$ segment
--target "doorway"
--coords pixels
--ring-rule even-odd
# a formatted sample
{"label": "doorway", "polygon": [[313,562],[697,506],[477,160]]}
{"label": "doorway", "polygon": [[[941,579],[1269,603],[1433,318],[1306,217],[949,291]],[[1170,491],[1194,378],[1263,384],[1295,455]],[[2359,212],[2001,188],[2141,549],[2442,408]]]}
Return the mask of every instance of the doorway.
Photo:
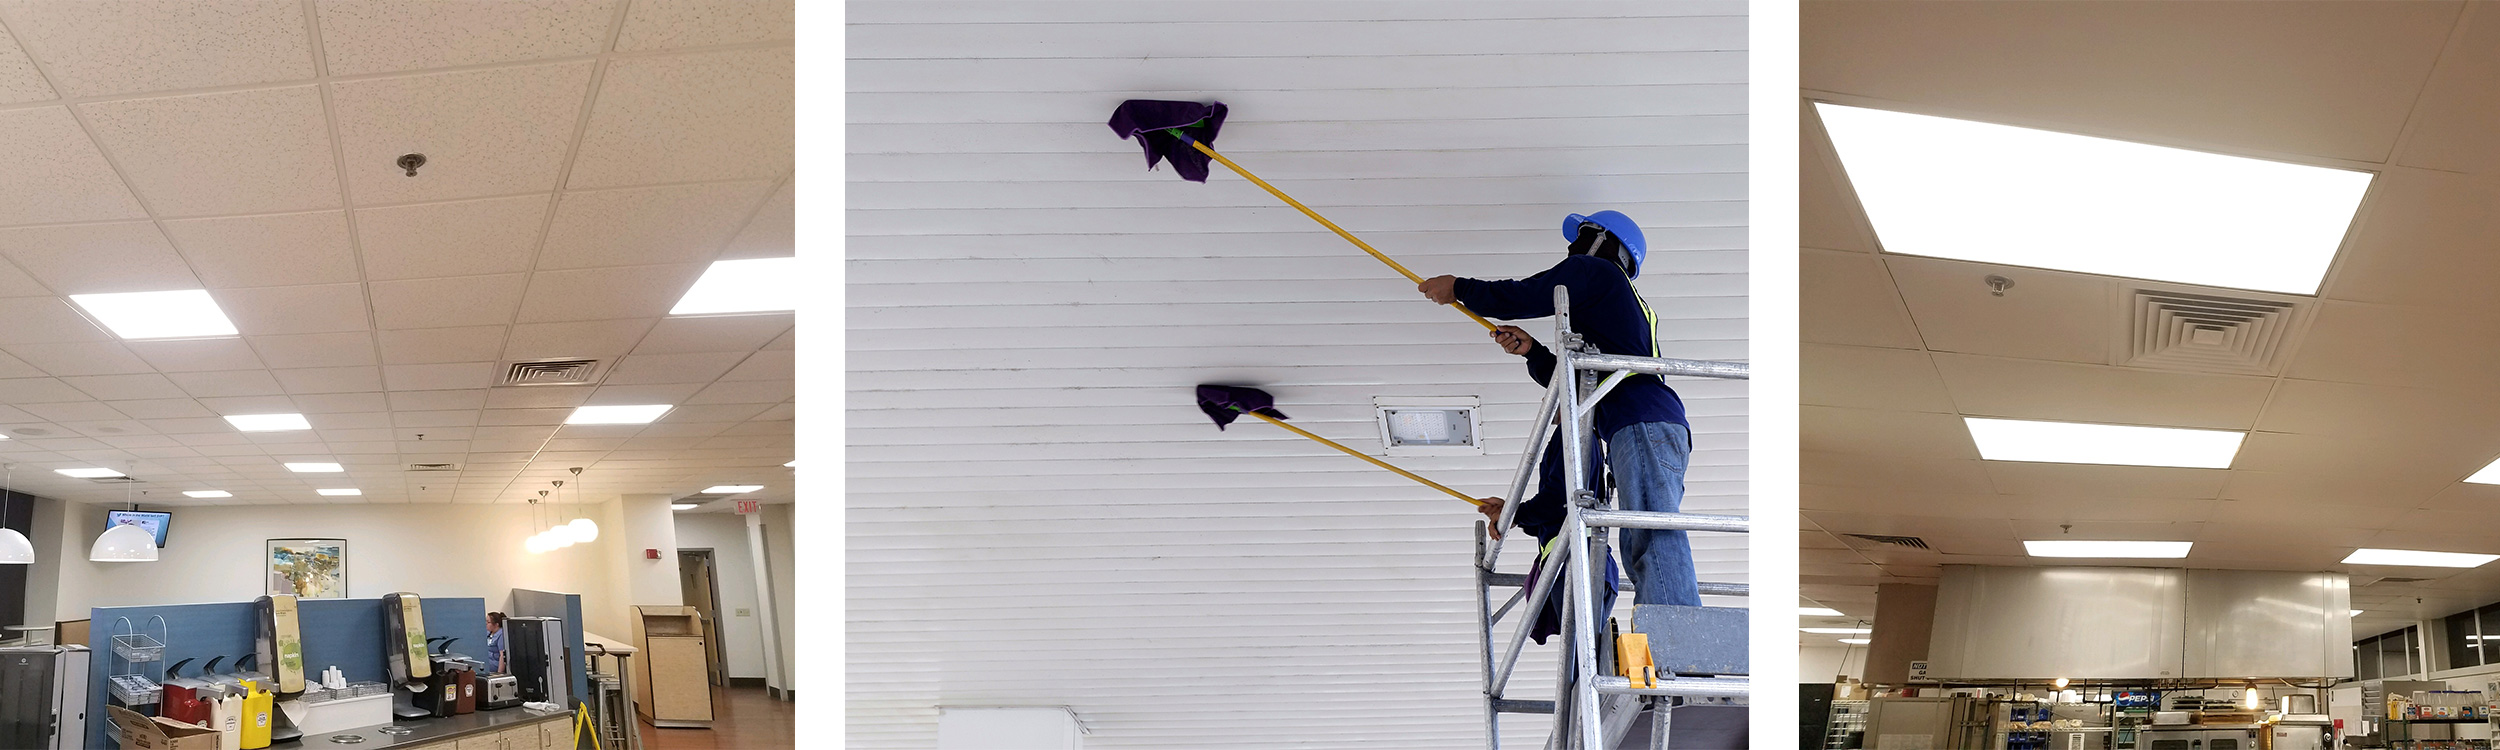
{"label": "doorway", "polygon": [[680,549],[678,553],[682,601],[700,612],[705,630],[707,672],[711,684],[724,687],[728,685],[726,669],[725,648],[721,640],[718,613],[720,609],[717,572],[712,549]]}

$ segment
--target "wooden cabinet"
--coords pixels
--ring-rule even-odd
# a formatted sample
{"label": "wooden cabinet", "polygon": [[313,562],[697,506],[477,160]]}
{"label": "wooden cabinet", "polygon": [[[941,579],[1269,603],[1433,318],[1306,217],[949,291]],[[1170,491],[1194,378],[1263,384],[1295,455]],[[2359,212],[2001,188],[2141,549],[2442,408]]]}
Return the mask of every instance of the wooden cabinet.
{"label": "wooden cabinet", "polygon": [[575,750],[576,746],[573,722],[564,721],[560,722],[547,722],[540,724],[538,730],[541,734],[541,740],[544,750]]}
{"label": "wooden cabinet", "polygon": [[543,735],[537,725],[505,730],[500,735],[501,746],[498,750],[544,750]]}
{"label": "wooden cabinet", "polygon": [[499,736],[494,734],[483,734],[461,739],[456,744],[456,750],[501,750]]}
{"label": "wooden cabinet", "polygon": [[708,673],[706,631],[700,613],[690,606],[640,606],[631,622],[644,667],[642,678],[635,686],[638,712],[643,719],[659,727],[708,727],[712,719],[711,686]]}

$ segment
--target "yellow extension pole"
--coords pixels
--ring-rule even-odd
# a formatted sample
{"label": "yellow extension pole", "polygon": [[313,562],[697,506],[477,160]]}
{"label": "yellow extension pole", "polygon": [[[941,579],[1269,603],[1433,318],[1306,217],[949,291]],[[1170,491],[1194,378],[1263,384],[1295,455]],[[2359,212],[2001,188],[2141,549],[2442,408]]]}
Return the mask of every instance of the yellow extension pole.
{"label": "yellow extension pole", "polygon": [[1483,501],[1370,456],[1287,423],[1279,419],[1255,412],[1243,411],[1239,413],[1257,417],[1270,423],[1358,458],[1478,506],[1487,505]]}
{"label": "yellow extension pole", "polygon": [[[1185,139],[1200,152],[1223,164],[1241,176],[1260,187],[1397,271],[1410,281],[1421,284],[1423,279],[1392,259],[1285,193],[1249,172],[1196,139]],[[1495,329],[1494,324],[1469,310],[1462,304],[1452,302],[1452,306],[1490,331]],[[1414,476],[1419,481],[1430,482]]]}

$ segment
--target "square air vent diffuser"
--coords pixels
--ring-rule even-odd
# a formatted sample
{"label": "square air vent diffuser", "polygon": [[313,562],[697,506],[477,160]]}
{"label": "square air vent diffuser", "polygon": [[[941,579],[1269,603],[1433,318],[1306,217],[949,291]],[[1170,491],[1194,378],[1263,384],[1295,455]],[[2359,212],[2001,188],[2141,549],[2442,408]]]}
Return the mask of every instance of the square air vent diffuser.
{"label": "square air vent diffuser", "polygon": [[1848,536],[1883,544],[1908,547],[1918,549],[1932,549],[1922,538],[1913,536],[1883,535],[1877,535],[1849,533]]}
{"label": "square air vent diffuser", "polygon": [[2142,288],[2131,291],[2126,314],[2127,335],[2118,339],[2126,349],[2119,353],[2119,362],[2129,366],[2181,371],[2264,375],[2279,374],[2290,344],[2306,315],[2307,306],[2297,301],[2253,296],[2231,296]]}
{"label": "square air vent diffuser", "polygon": [[502,386],[563,385],[584,384],[593,382],[599,361],[587,359],[516,362],[509,365]]}
{"label": "square air vent diffuser", "polygon": [[1479,437],[1478,400],[1473,397],[1386,397],[1375,399],[1376,416],[1382,444],[1390,456],[1459,455],[1481,455],[1483,450]]}

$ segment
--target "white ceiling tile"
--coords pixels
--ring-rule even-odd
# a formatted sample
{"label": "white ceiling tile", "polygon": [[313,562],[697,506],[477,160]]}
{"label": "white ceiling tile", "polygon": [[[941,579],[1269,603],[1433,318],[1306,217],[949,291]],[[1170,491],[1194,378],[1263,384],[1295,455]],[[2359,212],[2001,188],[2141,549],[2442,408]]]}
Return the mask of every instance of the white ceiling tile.
{"label": "white ceiling tile", "polygon": [[2271,378],[2157,371],[2082,364],[1936,353],[1932,360],[1962,414],[2005,418],[2242,430],[2252,427],[2275,387]]}
{"label": "white ceiling tile", "polygon": [[460,390],[392,391],[387,396],[392,409],[396,411],[450,410],[476,410],[486,407],[487,389]]}
{"label": "white ceiling tile", "polygon": [[478,422],[479,410],[451,410],[444,411],[392,412],[392,420],[395,427],[403,428],[460,427],[473,426]]}
{"label": "white ceiling tile", "polygon": [[[416,202],[554,190],[595,63],[583,62],[479,70],[332,83],[332,100],[351,193],[359,204]],[[428,157],[414,178],[396,165],[397,158],[412,152]]]}
{"label": "white ceiling tile", "polygon": [[570,409],[585,402],[595,390],[591,386],[529,386],[525,387],[502,387],[491,389],[486,406],[491,409],[514,409],[563,408],[569,413]]}
{"label": "white ceiling tile", "polygon": [[685,264],[545,271],[533,274],[518,322],[533,323],[662,317],[705,270],[707,264]]}
{"label": "white ceiling tile", "polygon": [[187,397],[182,389],[162,375],[147,372],[142,374],[78,376],[61,378],[67,382],[99,400],[149,399],[178,399]]}
{"label": "white ceiling tile", "polygon": [[68,96],[79,97],[225,86],[310,78],[314,75],[302,4],[290,0],[119,0],[109,3],[9,0],[0,4],[23,46],[44,63],[52,81]]}
{"label": "white ceiling tile", "polygon": [[401,0],[315,0],[329,72],[341,76],[586,55],[601,52],[619,0],[531,0],[524,2],[472,2],[412,3]]}
{"label": "white ceiling tile", "polygon": [[[51,374],[13,355],[0,350],[0,379],[11,378],[41,377]],[[6,417],[0,417],[0,421],[5,421]],[[45,345],[30,345],[34,346],[47,346]]]}
{"label": "white ceiling tile", "polygon": [[373,333],[357,332],[262,336],[249,336],[248,341],[270,368],[285,368],[372,365],[378,364]]}
{"label": "white ceiling tile", "polygon": [[378,333],[383,362],[390,364],[422,364],[483,361],[498,359],[503,348],[507,326],[474,326],[469,327],[401,330],[385,330]]}
{"label": "white ceiling tile", "polygon": [[[82,427],[81,423],[100,421],[127,421],[127,416],[100,402],[94,401],[75,401],[71,402],[35,403],[22,405],[25,411],[69,429],[93,436],[91,428]],[[128,427],[123,427],[122,432],[133,432]]]}
{"label": "white ceiling tile", "polygon": [[358,284],[320,285],[219,290],[211,294],[241,332],[256,339],[272,335],[364,331],[369,327],[363,286]]}
{"label": "white ceiling tile", "polygon": [[128,374],[152,372],[152,368],[120,343],[101,340],[101,342],[9,345],[7,350],[26,363],[42,369],[44,373],[56,376]]}
{"label": "white ceiling tile", "polygon": [[1957,411],[1928,353],[1921,351],[1814,344],[1800,345],[1801,366],[1800,397],[1805,404],[1846,407],[1952,413]]}
{"label": "white ceiling tile", "polygon": [[763,403],[777,403],[793,398],[794,382],[787,380],[769,381],[725,381],[712,384],[685,402],[692,404]]}
{"label": "white ceiling tile", "polygon": [[[1896,255],[1884,259],[1926,346],[1929,350],[2102,364],[2111,357],[2109,340],[2119,314],[2113,280],[2102,277]],[[2002,297],[1994,295],[1984,282],[1986,276],[2002,274],[2017,284]]]}
{"label": "white ceiling tile", "polygon": [[387,365],[384,370],[388,390],[399,391],[473,389],[485,388],[493,385],[497,372],[496,364],[491,361],[453,364]]}
{"label": "white ceiling tile", "polygon": [[741,353],[704,353],[706,354],[634,355],[619,361],[601,382],[608,385],[631,385],[677,383],[710,383],[739,364],[746,356]]}
{"label": "white ceiling tile", "polygon": [[630,7],[616,43],[619,51],[672,49],[794,39],[794,3],[787,0],[637,0]]}
{"label": "white ceiling tile", "polygon": [[618,58],[607,69],[570,177],[570,188],[587,188],[704,180],[773,177],[793,170],[793,51],[785,47],[697,54]]}
{"label": "white ceiling tile", "polygon": [[558,201],[555,217],[537,261],[538,269],[553,269],[681,263],[710,262],[756,206],[768,184],[759,181],[565,193]]}
{"label": "white ceiling tile", "polygon": [[328,440],[345,443],[345,440],[331,436],[331,432],[343,430],[373,431],[383,433],[374,440],[389,440],[390,419],[388,411],[359,412],[308,414],[306,419]]}
{"label": "white ceiling tile", "polygon": [[499,325],[509,325],[529,279],[523,274],[398,280],[371,283],[371,293],[376,323],[380,329],[413,329]]}
{"label": "white ceiling tile", "polygon": [[36,227],[0,230],[0,252],[55,292],[65,295],[76,294],[197,289],[202,285],[152,222]]}
{"label": "white ceiling tile", "polygon": [[601,386],[584,402],[589,405],[623,405],[682,404],[700,390],[702,385],[657,385]]}
{"label": "white ceiling tile", "polygon": [[793,180],[784,182],[722,251],[720,259],[738,259],[792,257],[796,254],[794,184]]}
{"label": "white ceiling tile", "polygon": [[174,373],[167,376],[195,398],[205,398],[227,396],[259,396],[282,395],[285,391],[267,370]]}
{"label": "white ceiling tile", "polygon": [[357,226],[368,280],[386,280],[526,272],[544,225],[551,196],[524,196],[516,197],[357,210]]}
{"label": "white ceiling tile", "polygon": [[774,380],[794,380],[795,353],[787,351],[760,351],[750,356],[720,379],[727,381]]}
{"label": "white ceiling tile", "polygon": [[302,395],[293,397],[293,401],[306,415],[317,414],[367,412],[383,412],[389,410],[383,393],[371,393]]}
{"label": "white ceiling tile", "polygon": [[503,360],[525,360],[578,357],[611,358],[637,350],[636,343],[644,340],[645,333],[653,331],[654,319],[601,320],[553,323],[527,323],[514,326],[503,353]]}
{"label": "white ceiling tile", "polygon": [[264,365],[245,340],[240,338],[219,338],[164,341],[133,341],[123,345],[158,371],[168,372],[256,369]]}
{"label": "white ceiling tile", "polygon": [[[724,431],[735,423],[714,421],[670,422],[665,419],[651,425],[638,436],[677,438],[702,438],[716,435]],[[749,406],[751,405],[701,405],[707,407]],[[680,407],[681,410],[699,408],[695,406]]]}
{"label": "white ceiling tile", "polygon": [[662,417],[658,424],[715,423],[734,423],[754,418],[769,408],[769,404],[758,402],[754,403],[717,403],[699,404],[691,403],[679,406]]}
{"label": "white ceiling tile", "polygon": [[201,279],[211,288],[261,287],[354,282],[360,280],[344,211],[316,212],[170,221],[164,227]]}
{"label": "white ceiling tile", "polygon": [[1799,287],[1801,340],[1809,342],[1897,348],[1920,348],[1921,340],[1882,261],[1874,255],[1807,248],[1800,253]]}
{"label": "white ceiling tile", "polygon": [[9,167],[10,179],[0,180],[0,225],[144,218],[145,213],[120,177],[65,107],[49,107],[0,112],[0,164]]}
{"label": "white ceiling tile", "polygon": [[484,410],[480,422],[481,426],[559,425],[574,411],[569,408],[549,408],[527,409],[496,408]]}
{"label": "white ceiling tile", "polygon": [[220,441],[227,443],[241,442],[242,436],[234,431],[231,424],[220,418],[168,418],[152,420],[151,427],[161,434],[195,436],[183,438],[185,445],[215,444]]}
{"label": "white ceiling tile", "polygon": [[796,419],[796,409],[795,404],[786,402],[771,407],[753,417],[757,420],[792,421]]}
{"label": "white ceiling tile", "polygon": [[553,434],[553,428],[549,426],[482,426],[475,429],[472,435],[474,441],[485,442],[512,442],[525,445],[523,450],[534,453],[543,442]]}
{"label": "white ceiling tile", "polygon": [[796,347],[797,331],[793,328],[771,340],[765,345],[764,349],[778,351],[794,351]]}
{"label": "white ceiling tile", "polygon": [[380,369],[369,367],[351,367],[284,369],[271,371],[288,394],[367,392],[381,390],[383,386]]}
{"label": "white ceiling tile", "polygon": [[53,296],[54,292],[44,286],[33,277],[12,263],[0,262],[0,297],[28,297]]}
{"label": "white ceiling tile", "polygon": [[0,104],[10,104],[54,99],[58,96],[24,51],[6,29],[0,29]]}
{"label": "white ceiling tile", "polygon": [[187,397],[177,398],[109,402],[116,410],[136,419],[153,420],[172,418],[200,418],[218,416],[197,402]]}
{"label": "white ceiling tile", "polygon": [[29,404],[85,401],[91,398],[63,381],[51,378],[0,379],[0,404],[24,405]]}
{"label": "white ceiling tile", "polygon": [[113,155],[131,184],[159,216],[168,217],[299,211],[339,207],[340,194],[320,96],[314,87],[306,86],[136,100],[115,101],[78,105],[100,145]]}
{"label": "white ceiling tile", "polygon": [[793,325],[795,315],[788,313],[749,315],[663,318],[633,351],[637,354],[669,354],[707,352],[749,352],[762,347]]}

